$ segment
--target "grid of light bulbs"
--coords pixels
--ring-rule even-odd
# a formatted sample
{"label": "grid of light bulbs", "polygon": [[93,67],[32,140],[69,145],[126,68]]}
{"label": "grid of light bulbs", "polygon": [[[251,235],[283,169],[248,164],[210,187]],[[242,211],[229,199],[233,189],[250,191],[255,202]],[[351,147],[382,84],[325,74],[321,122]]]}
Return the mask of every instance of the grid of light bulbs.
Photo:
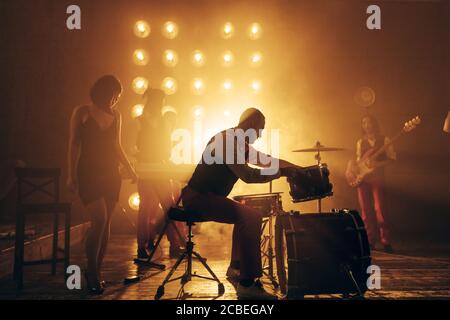
{"label": "grid of light bulbs", "polygon": [[[149,37],[153,31],[149,23],[144,20],[138,20],[134,25],[133,31],[136,37],[144,39]],[[174,68],[181,62],[178,53],[174,50],[168,49],[163,51],[161,59],[163,64],[168,67]],[[210,61],[203,50],[197,49],[190,53],[189,62],[195,67],[199,68],[204,66]],[[179,34],[179,26],[174,21],[166,21],[161,28],[161,32],[164,37],[171,40],[175,39]],[[160,84],[160,88],[168,95],[173,95],[178,91],[179,87],[177,80],[173,77],[164,77]],[[190,90],[193,95],[204,95],[207,89],[207,84],[204,78],[196,77],[190,81]],[[139,75],[134,78],[132,82],[133,91],[140,96],[146,91],[149,86],[149,82],[147,78]],[[150,58],[148,53],[145,49],[139,48],[133,51],[133,61],[138,66],[146,66],[150,63]],[[231,68],[235,64],[236,58],[232,50],[224,50],[218,58],[222,67],[227,68]],[[261,38],[263,33],[261,25],[255,21],[249,25],[246,31],[247,37],[251,40],[256,40]],[[257,68],[261,66],[263,62],[263,54],[259,51],[254,51],[249,53],[246,59],[249,66],[253,68]],[[220,34],[223,39],[231,39],[235,34],[235,26],[230,22],[225,22],[221,27]],[[236,85],[232,79],[224,79],[220,85],[220,91],[224,94],[231,94]],[[258,79],[253,79],[248,84],[248,89],[254,94],[260,94],[262,87],[262,82]],[[132,109],[131,113],[134,118],[142,114],[143,108],[143,104],[137,104]]]}

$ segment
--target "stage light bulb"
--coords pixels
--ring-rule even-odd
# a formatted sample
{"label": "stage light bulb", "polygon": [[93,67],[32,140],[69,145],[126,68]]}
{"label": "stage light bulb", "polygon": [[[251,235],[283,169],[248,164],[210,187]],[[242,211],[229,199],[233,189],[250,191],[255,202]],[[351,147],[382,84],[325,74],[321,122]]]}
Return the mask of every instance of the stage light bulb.
{"label": "stage light bulb", "polygon": [[225,51],[222,56],[222,64],[223,66],[228,67],[232,65],[234,61],[234,56],[232,52],[230,51]]}
{"label": "stage light bulb", "polygon": [[134,210],[139,210],[140,200],[139,194],[136,192],[131,194],[128,200],[129,207]]}
{"label": "stage light bulb", "polygon": [[200,67],[204,65],[205,63],[205,57],[203,53],[199,50],[195,50],[192,54],[192,62],[194,66]]}
{"label": "stage light bulb", "polygon": [[150,25],[145,21],[144,20],[140,20],[135,23],[134,28],[133,30],[135,35],[140,38],[144,38],[148,37],[151,31]]}
{"label": "stage light bulb", "polygon": [[232,37],[234,33],[234,27],[232,23],[228,22],[226,23],[225,23],[222,29],[222,36],[224,39],[228,39]]}
{"label": "stage light bulb", "polygon": [[262,63],[263,58],[261,53],[258,51],[253,53],[252,53],[250,57],[250,65],[253,67],[257,67],[261,65]]}
{"label": "stage light bulb", "polygon": [[225,110],[223,114],[224,114],[225,117],[229,117],[231,114],[229,110]]}
{"label": "stage light bulb", "polygon": [[251,87],[254,93],[259,93],[261,90],[261,85],[260,81],[256,80],[254,80],[253,82],[252,80]]}
{"label": "stage light bulb", "polygon": [[132,85],[134,92],[138,94],[142,94],[147,90],[148,86],[148,81],[146,78],[142,77],[136,77],[133,81]]}
{"label": "stage light bulb", "polygon": [[146,51],[142,49],[138,49],[134,51],[133,56],[134,63],[137,65],[143,66],[148,64],[148,55]]}
{"label": "stage light bulb", "polygon": [[131,116],[133,119],[138,117],[142,115],[143,114],[144,106],[143,104],[137,104],[133,106],[131,112]]}
{"label": "stage light bulb", "polygon": [[193,82],[192,83],[192,87],[194,94],[200,95],[204,93],[205,88],[204,81],[200,78],[194,78]]}
{"label": "stage light bulb", "polygon": [[164,64],[170,67],[173,67],[177,65],[178,61],[178,56],[176,52],[172,50],[165,50],[163,56],[163,60]]}
{"label": "stage light bulb", "polygon": [[161,88],[167,95],[171,95],[175,93],[177,90],[177,83],[175,79],[170,77],[167,77],[163,79],[162,83]]}
{"label": "stage light bulb", "polygon": [[203,114],[203,110],[202,107],[198,106],[197,106],[194,111],[194,115],[197,117],[199,117]]}
{"label": "stage light bulb", "polygon": [[227,92],[231,91],[231,90],[233,86],[232,81],[230,80],[225,80],[223,84],[223,89]]}
{"label": "stage light bulb", "polygon": [[173,39],[177,37],[178,33],[178,28],[177,24],[171,21],[168,21],[163,25],[162,32],[164,36],[168,39]]}
{"label": "stage light bulb", "polygon": [[253,40],[255,40],[261,38],[262,34],[262,29],[260,25],[261,24],[256,23],[252,23],[249,28],[248,33],[249,38]]}

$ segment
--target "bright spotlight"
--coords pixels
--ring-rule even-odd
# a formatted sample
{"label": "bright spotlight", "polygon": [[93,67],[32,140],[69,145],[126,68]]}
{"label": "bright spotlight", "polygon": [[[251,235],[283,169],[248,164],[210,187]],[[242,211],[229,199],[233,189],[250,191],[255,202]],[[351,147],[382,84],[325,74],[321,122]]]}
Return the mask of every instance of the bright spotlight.
{"label": "bright spotlight", "polygon": [[228,39],[232,37],[234,33],[234,27],[232,23],[228,22],[224,24],[221,31],[222,36],[224,39]]}
{"label": "bright spotlight", "polygon": [[251,88],[254,93],[259,93],[261,90],[261,82],[258,80],[253,80],[251,84]]}
{"label": "bright spotlight", "polygon": [[203,94],[205,90],[205,85],[203,79],[199,78],[194,78],[192,82],[192,89],[194,93],[194,94],[199,95]]}
{"label": "bright spotlight", "polygon": [[163,54],[163,63],[168,66],[171,67],[175,67],[178,62],[178,56],[176,52],[172,50],[165,50]]}
{"label": "bright spotlight", "polygon": [[143,104],[137,104],[133,106],[131,112],[131,117],[134,119],[142,115],[143,114],[144,106]]}
{"label": "bright spotlight", "polygon": [[261,24],[256,23],[252,23],[249,28],[248,31],[248,35],[250,39],[255,40],[261,38],[262,34],[262,29],[260,25]]}
{"label": "bright spotlight", "polygon": [[175,79],[170,77],[167,77],[163,79],[162,83],[161,88],[167,95],[171,95],[175,93],[177,90],[177,83]]}
{"label": "bright spotlight", "polygon": [[140,38],[144,38],[148,37],[151,31],[150,25],[145,21],[144,20],[140,20],[136,22],[133,29],[135,35]]}
{"label": "bright spotlight", "polygon": [[142,77],[137,77],[133,80],[132,85],[133,89],[135,93],[140,94],[142,94],[147,90],[148,86],[148,81],[146,78]]}
{"label": "bright spotlight", "polygon": [[261,65],[263,60],[263,58],[261,52],[257,51],[258,52],[253,52],[250,57],[250,65],[253,67],[257,67]]}
{"label": "bright spotlight", "polygon": [[136,192],[135,192],[131,194],[128,200],[129,207],[134,210],[139,210],[140,200],[139,194]]}
{"label": "bright spotlight", "polygon": [[134,51],[133,56],[134,64],[142,66],[147,65],[149,59],[148,56],[147,52],[143,49],[138,49]]}
{"label": "bright spotlight", "polygon": [[168,39],[174,39],[178,34],[178,25],[170,20],[163,25],[162,32],[164,36]]}
{"label": "bright spotlight", "polygon": [[225,117],[229,117],[231,114],[232,113],[228,110],[225,110],[223,113]]}
{"label": "bright spotlight", "polygon": [[232,52],[230,51],[225,51],[222,55],[221,61],[222,59],[222,65],[225,67],[229,67],[233,65],[234,61],[234,56]]}
{"label": "bright spotlight", "polygon": [[192,55],[191,59],[194,66],[200,67],[204,65],[205,63],[205,57],[203,53],[199,50],[195,50],[192,54]]}
{"label": "bright spotlight", "polygon": [[224,81],[222,87],[223,85],[223,90],[227,93],[228,93],[232,90],[233,86],[233,85],[232,81],[227,79],[227,80]]}

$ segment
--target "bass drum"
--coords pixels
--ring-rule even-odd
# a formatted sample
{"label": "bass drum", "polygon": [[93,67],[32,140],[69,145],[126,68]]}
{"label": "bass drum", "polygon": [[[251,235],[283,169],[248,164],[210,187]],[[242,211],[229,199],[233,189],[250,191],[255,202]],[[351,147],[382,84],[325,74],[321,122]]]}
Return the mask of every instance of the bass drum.
{"label": "bass drum", "polygon": [[342,210],[338,212],[326,213],[301,214],[297,212],[292,212],[277,216],[275,228],[275,245],[277,272],[281,292],[289,298],[301,298],[305,295],[312,294],[356,294],[363,295],[367,288],[366,282],[369,276],[367,269],[371,264],[370,248],[365,227],[357,211]]}

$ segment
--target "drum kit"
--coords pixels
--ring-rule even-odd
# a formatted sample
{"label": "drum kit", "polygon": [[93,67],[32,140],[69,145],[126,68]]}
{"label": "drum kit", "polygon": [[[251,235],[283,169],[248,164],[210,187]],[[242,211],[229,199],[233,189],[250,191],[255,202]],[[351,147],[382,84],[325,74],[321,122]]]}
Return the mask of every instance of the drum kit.
{"label": "drum kit", "polygon": [[[365,270],[370,262],[370,251],[366,232],[358,213],[354,211],[343,210],[333,211],[329,213],[322,213],[322,199],[333,195],[333,187],[329,180],[329,172],[327,164],[322,162],[322,153],[342,151],[346,149],[335,147],[327,147],[318,142],[311,148],[292,150],[301,153],[315,153],[316,165],[301,168],[292,176],[287,179],[290,187],[289,193],[293,203],[297,203],[318,200],[318,213],[308,214],[301,214],[296,211],[287,212],[283,211],[280,192],[272,192],[272,184],[269,193],[237,196],[234,199],[263,213],[261,248],[261,254],[263,266],[263,272],[269,279],[275,288],[279,287],[281,292],[289,298],[302,296],[306,294],[333,293],[354,294],[361,296],[367,288],[364,287],[366,276]],[[321,240],[335,238],[333,243],[326,242],[314,256],[310,252],[308,257],[301,255],[312,250],[296,250],[300,247],[295,243],[309,240],[303,237],[311,232],[314,243],[322,243]],[[311,277],[314,268],[321,268],[329,271],[329,285],[319,275],[316,282]],[[352,234],[353,244],[344,243],[349,239],[349,230],[353,230]],[[342,278],[331,281],[335,275],[341,275]],[[311,249],[315,245],[310,241],[312,246],[302,248]],[[276,259],[276,276],[273,260]],[[326,259],[330,263],[326,265],[322,264]],[[316,221],[316,226],[309,222]],[[338,230],[344,226],[346,230]],[[336,256],[336,251],[341,254]]]}

